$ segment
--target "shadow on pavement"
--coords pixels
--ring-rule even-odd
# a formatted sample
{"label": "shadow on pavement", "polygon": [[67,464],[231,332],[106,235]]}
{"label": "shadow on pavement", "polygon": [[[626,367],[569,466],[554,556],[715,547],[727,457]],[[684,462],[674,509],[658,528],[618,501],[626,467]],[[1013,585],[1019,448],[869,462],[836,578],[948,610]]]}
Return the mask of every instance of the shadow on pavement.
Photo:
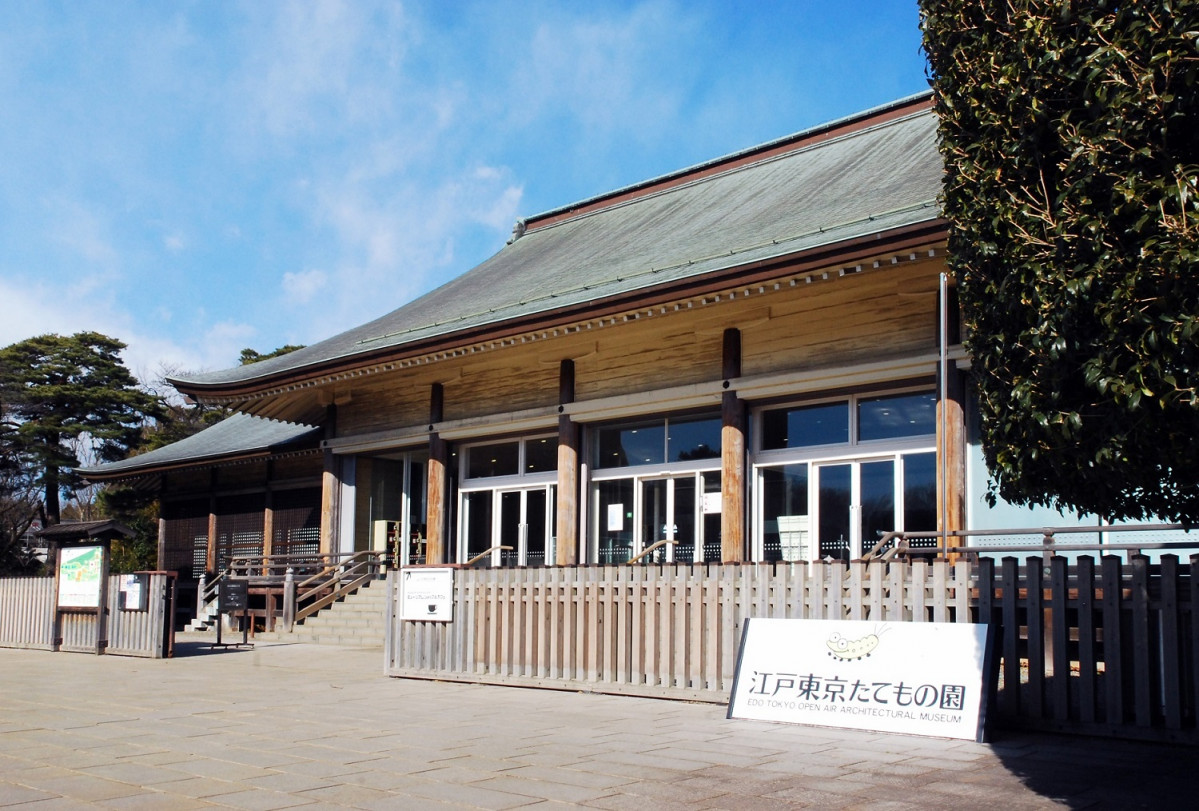
{"label": "shadow on pavement", "polygon": [[1001,731],[993,736],[992,747],[1006,769],[1033,792],[1066,808],[1111,809],[1154,809],[1195,807],[1196,776],[1199,772],[1199,748],[1181,745],[1063,735]]}

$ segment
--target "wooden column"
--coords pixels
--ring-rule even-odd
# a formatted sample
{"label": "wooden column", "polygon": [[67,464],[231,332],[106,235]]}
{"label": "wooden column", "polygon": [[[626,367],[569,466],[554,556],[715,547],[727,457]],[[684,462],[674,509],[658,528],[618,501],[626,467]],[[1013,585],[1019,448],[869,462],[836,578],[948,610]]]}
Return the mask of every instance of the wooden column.
{"label": "wooden column", "polygon": [[446,535],[448,468],[448,444],[434,430],[436,423],[442,421],[444,412],[444,392],[442,384],[434,383],[431,388],[429,426],[430,431],[427,494],[426,537],[426,563],[447,563],[445,558],[448,547]]}
{"label": "wooden column", "polygon": [[207,571],[218,572],[217,527],[217,499],[215,492],[218,483],[216,468],[210,471],[208,528],[207,547]]}
{"label": "wooden column", "polygon": [[725,390],[722,396],[721,548],[722,562],[739,562],[745,559],[746,537],[746,499],[745,476],[746,444],[746,406],[730,388],[730,381],[741,375],[741,332],[733,327],[725,330],[723,337],[722,374]]}
{"label": "wooden column", "polygon": [[[336,455],[327,447],[324,451],[324,465],[322,475],[321,519],[320,528],[319,552],[323,554],[332,553],[337,530],[340,493],[340,479]],[[336,404],[326,405],[325,438],[330,439],[336,436]]]}
{"label": "wooden column", "polygon": [[[965,415],[965,374],[951,366],[946,387],[946,398],[938,402],[938,439],[937,443],[938,461],[938,485],[937,489],[938,529],[953,531],[964,528],[965,477],[966,459]],[[961,545],[962,538],[947,538],[950,545]],[[943,435],[941,430],[942,425],[946,427]],[[942,409],[945,413],[942,423]]]}
{"label": "wooden column", "polygon": [[[264,496],[263,536],[262,555],[267,558],[273,554],[274,528],[274,495],[271,481],[274,470],[274,461],[268,459],[266,463],[265,489]],[[270,575],[269,565],[264,561],[263,575]]]}
{"label": "wooden column", "polygon": [[577,564],[579,559],[579,428],[565,412],[565,405],[574,402],[575,372],[573,359],[561,360],[559,386],[559,404],[556,530],[556,564],[562,566]]}

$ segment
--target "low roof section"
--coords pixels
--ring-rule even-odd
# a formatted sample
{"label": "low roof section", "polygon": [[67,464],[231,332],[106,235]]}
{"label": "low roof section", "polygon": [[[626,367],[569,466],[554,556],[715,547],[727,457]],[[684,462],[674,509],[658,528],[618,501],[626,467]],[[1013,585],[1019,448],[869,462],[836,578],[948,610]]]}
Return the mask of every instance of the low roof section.
{"label": "low roof section", "polygon": [[321,428],[307,425],[279,422],[247,414],[234,414],[215,425],[176,442],[127,459],[76,471],[91,481],[112,481],[143,478],[180,468],[229,463],[317,449],[324,432]]}
{"label": "low roof section", "polygon": [[237,410],[293,421],[320,423],[326,404],[321,387],[339,379],[384,371],[442,352],[571,324],[720,284],[735,285],[779,277],[802,262],[828,267],[868,246],[881,252],[904,239],[943,238],[946,229],[937,204],[942,174],[930,94],[921,94],[728,156],[520,221],[510,241],[496,255],[454,280],[380,318],[284,356],[216,372],[172,377],[173,385],[201,401],[224,403]]}

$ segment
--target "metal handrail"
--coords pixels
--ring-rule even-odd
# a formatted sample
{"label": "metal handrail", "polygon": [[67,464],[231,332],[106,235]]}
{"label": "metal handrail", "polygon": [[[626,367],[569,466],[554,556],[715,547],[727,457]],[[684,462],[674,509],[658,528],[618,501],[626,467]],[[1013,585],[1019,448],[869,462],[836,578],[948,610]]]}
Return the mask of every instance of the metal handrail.
{"label": "metal handrail", "polygon": [[504,550],[511,551],[514,547],[507,545],[493,545],[493,546],[466,561],[464,565],[469,566],[498,550]]}
{"label": "metal handrail", "polygon": [[[1189,531],[1193,528],[1182,524],[1126,524],[1122,525],[1104,525],[973,530],[957,530],[944,533],[935,531],[913,532],[888,532],[860,559],[864,561],[877,560],[890,560],[901,555],[938,555],[959,554],[970,555],[1012,552],[1061,551],[1130,551],[1197,548],[1199,542],[1173,541],[1133,543],[1084,543],[1060,545],[1054,541],[1057,535],[1161,531]],[[909,542],[914,539],[928,539],[1013,536],[1041,534],[1043,540],[1041,544],[954,546],[940,543],[919,547],[912,547]]]}
{"label": "metal handrail", "polygon": [[675,540],[668,540],[664,539],[656,542],[642,551],[637,555],[627,561],[625,565],[632,565],[647,555],[659,548],[665,545],[675,545],[679,542]]}

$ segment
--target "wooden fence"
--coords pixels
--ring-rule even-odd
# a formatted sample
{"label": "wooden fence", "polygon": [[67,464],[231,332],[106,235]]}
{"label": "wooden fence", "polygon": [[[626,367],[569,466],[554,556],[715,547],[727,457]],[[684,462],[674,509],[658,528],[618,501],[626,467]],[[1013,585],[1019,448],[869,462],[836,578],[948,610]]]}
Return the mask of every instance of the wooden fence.
{"label": "wooden fence", "polygon": [[109,576],[106,612],[60,612],[57,622],[59,638],[55,640],[56,610],[55,580],[51,577],[11,579],[0,579],[0,647],[22,648],[96,653],[98,647],[108,654],[154,658],[162,658],[171,655],[173,605],[171,592],[174,578],[166,573],[151,573],[149,579],[147,610],[123,610],[120,605],[121,575]]}
{"label": "wooden fence", "polygon": [[1199,696],[1199,579],[1191,576],[1199,556],[1185,566],[1169,555],[1158,566],[1139,556],[1127,564],[1112,555],[1097,564],[1086,556],[1074,563],[1062,558],[968,562],[932,561],[604,567],[457,569],[453,622],[400,621],[397,572],[388,576],[386,668],[389,675],[659,696],[725,702],[731,688],[742,625],[747,617],[836,618],[878,621],[992,622],[998,627],[997,690],[990,717],[997,724],[1093,734],[1199,742],[1195,722]]}
{"label": "wooden fence", "polygon": [[1176,556],[1166,555],[1158,565],[1139,555],[1125,563],[1117,556],[1079,558],[1075,564],[1059,557],[1001,560],[982,559],[978,564],[978,615],[1001,627],[1001,658],[996,712],[1005,725],[1093,734],[1199,743],[1195,712],[1199,705],[1199,578],[1195,577],[1199,554],[1183,565]]}
{"label": "wooden fence", "polygon": [[0,647],[52,650],[54,641],[54,608],[55,604],[54,581],[53,577],[0,579]]}
{"label": "wooden fence", "polygon": [[816,564],[673,565],[482,569],[457,569],[453,623],[398,620],[398,577],[389,573],[386,654],[388,674],[718,701],[725,701],[732,684],[742,626],[746,617],[843,618],[882,621],[971,621],[969,566],[941,561],[900,566],[880,563]]}

